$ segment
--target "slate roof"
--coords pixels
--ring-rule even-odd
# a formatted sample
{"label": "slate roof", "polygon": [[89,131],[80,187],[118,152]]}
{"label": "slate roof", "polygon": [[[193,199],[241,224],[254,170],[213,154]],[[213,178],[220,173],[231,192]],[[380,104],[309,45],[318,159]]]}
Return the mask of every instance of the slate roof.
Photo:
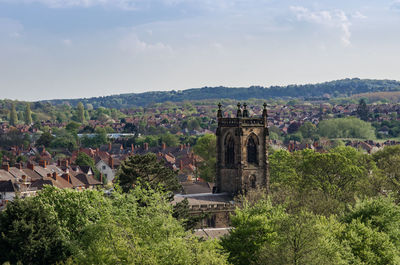
{"label": "slate roof", "polygon": [[44,168],[40,166],[35,166],[34,169],[34,171],[40,175],[42,177],[46,177],[49,175],[47,174],[52,174],[52,171],[47,168]]}
{"label": "slate roof", "polygon": [[35,188],[35,187],[39,189],[43,188],[44,185],[49,185],[54,186],[61,189],[68,188],[73,188],[73,185],[61,177],[59,175],[56,180],[50,177],[45,177],[42,179],[38,180],[33,183],[32,183],[31,187]]}
{"label": "slate roof", "polygon": [[[69,183],[73,185],[74,188],[80,187],[84,187],[86,185],[83,183],[78,179],[74,176],[70,174],[69,177]],[[67,174],[63,174],[62,176],[63,180],[64,178],[67,182],[68,176]]]}
{"label": "slate roof", "polygon": [[0,181],[0,192],[15,192],[15,188],[11,180],[2,180],[4,181]]}
{"label": "slate roof", "polygon": [[103,184],[99,181],[95,179],[91,176],[84,174],[81,173],[81,174],[76,175],[75,177],[80,181],[86,185],[92,186],[95,185],[101,185]]}
{"label": "slate roof", "polygon": [[2,169],[0,169],[0,180],[13,180],[14,178],[9,172]]}
{"label": "slate roof", "polygon": [[15,167],[10,167],[9,169],[9,173],[14,176],[14,177],[18,179],[22,179],[23,174],[24,175],[28,177],[26,173],[22,170]]}
{"label": "slate roof", "polygon": [[93,174],[93,171],[90,166],[79,166],[82,172],[86,174],[88,174],[89,170],[91,170]]}
{"label": "slate roof", "polygon": [[46,168],[52,172],[56,172],[57,174],[61,175],[65,172],[63,170],[58,167],[54,165],[47,165],[47,167]]}
{"label": "slate roof", "polygon": [[21,170],[29,177],[32,182],[33,182],[42,178],[41,177],[39,174],[32,170],[27,168],[25,168]]}
{"label": "slate roof", "polygon": [[188,182],[184,183],[181,183],[182,186],[184,191],[184,194],[194,194],[211,193],[212,191],[212,187],[206,182]]}

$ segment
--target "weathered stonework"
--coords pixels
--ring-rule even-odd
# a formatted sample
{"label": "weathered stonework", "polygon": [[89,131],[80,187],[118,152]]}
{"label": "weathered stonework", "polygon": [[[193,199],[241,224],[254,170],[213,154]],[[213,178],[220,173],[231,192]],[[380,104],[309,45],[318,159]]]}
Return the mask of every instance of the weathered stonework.
{"label": "weathered stonework", "polygon": [[269,189],[268,154],[268,138],[269,134],[268,129],[266,105],[264,103],[264,109],[262,117],[249,117],[246,103],[242,107],[239,103],[236,118],[228,118],[222,117],[221,105],[219,105],[218,115],[217,142],[216,188],[215,192],[218,193],[226,192],[232,194],[244,193],[250,189],[255,188],[264,188]]}

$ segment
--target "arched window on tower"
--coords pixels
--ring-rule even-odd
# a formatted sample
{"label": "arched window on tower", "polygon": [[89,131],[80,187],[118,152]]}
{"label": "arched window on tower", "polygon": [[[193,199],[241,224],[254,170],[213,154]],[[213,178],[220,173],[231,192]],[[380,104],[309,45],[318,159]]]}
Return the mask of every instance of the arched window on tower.
{"label": "arched window on tower", "polygon": [[247,144],[247,162],[251,164],[258,164],[257,151],[257,147],[256,142],[255,142],[253,137],[250,137]]}
{"label": "arched window on tower", "polygon": [[225,162],[227,166],[231,166],[234,165],[235,158],[235,154],[234,145],[235,145],[234,141],[232,137],[228,136],[227,139],[225,146]]}

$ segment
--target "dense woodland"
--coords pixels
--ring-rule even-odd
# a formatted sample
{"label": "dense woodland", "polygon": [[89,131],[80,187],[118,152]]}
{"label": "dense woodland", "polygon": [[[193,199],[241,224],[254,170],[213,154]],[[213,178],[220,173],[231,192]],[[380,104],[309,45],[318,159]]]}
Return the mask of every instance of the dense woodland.
{"label": "dense woodland", "polygon": [[148,92],[136,94],[125,94],[101,97],[80,99],[50,100],[46,102],[58,105],[67,103],[75,106],[80,102],[91,105],[96,108],[101,107],[122,109],[120,108],[129,108],[135,106],[146,106],[152,103],[162,103],[167,101],[176,102],[191,100],[221,99],[226,98],[238,100],[246,100],[252,98],[288,98],[319,99],[327,99],[327,97],[346,97],[362,93],[375,92],[396,91],[400,91],[400,82],[392,80],[364,80],[356,78],[354,79],[347,79],[317,84],[278,86],[264,87],[260,86],[242,87],[205,87],[197,89],[189,89],[180,91],[152,92]]}

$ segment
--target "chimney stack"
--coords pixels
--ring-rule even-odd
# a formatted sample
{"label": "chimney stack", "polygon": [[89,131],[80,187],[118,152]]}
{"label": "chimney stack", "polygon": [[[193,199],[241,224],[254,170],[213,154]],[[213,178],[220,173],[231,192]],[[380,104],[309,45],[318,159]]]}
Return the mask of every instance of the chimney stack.
{"label": "chimney stack", "polygon": [[109,165],[112,170],[114,167],[114,162],[112,157],[110,155],[109,160]]}
{"label": "chimney stack", "polygon": [[70,175],[67,173],[66,173],[61,176],[68,182],[72,184],[70,179]]}
{"label": "chimney stack", "polygon": [[10,163],[7,162],[3,163],[2,168],[4,170],[8,172],[9,170],[9,164]]}
{"label": "chimney stack", "polygon": [[183,170],[183,160],[180,160],[180,170]]}
{"label": "chimney stack", "polygon": [[21,170],[22,168],[22,164],[21,163],[17,163],[14,165],[17,169]]}
{"label": "chimney stack", "polygon": [[183,144],[180,144],[180,151],[184,150],[183,149]]}
{"label": "chimney stack", "polygon": [[52,175],[54,180],[57,180],[57,172],[53,172],[53,174]]}
{"label": "chimney stack", "polygon": [[149,148],[149,147],[147,142],[145,142],[144,144],[144,148],[147,152]]}
{"label": "chimney stack", "polygon": [[108,151],[111,152],[112,148],[112,144],[110,142],[108,146]]}
{"label": "chimney stack", "polygon": [[34,167],[33,163],[29,162],[27,164],[27,168],[31,170],[34,170]]}
{"label": "chimney stack", "polygon": [[40,166],[44,168],[46,168],[47,164],[47,161],[46,160],[42,160],[39,162],[39,166]]}
{"label": "chimney stack", "polygon": [[135,150],[134,144],[131,144],[131,153],[134,154],[134,150]]}
{"label": "chimney stack", "polygon": [[166,148],[166,143],[162,143],[162,150],[164,150],[165,152]]}

